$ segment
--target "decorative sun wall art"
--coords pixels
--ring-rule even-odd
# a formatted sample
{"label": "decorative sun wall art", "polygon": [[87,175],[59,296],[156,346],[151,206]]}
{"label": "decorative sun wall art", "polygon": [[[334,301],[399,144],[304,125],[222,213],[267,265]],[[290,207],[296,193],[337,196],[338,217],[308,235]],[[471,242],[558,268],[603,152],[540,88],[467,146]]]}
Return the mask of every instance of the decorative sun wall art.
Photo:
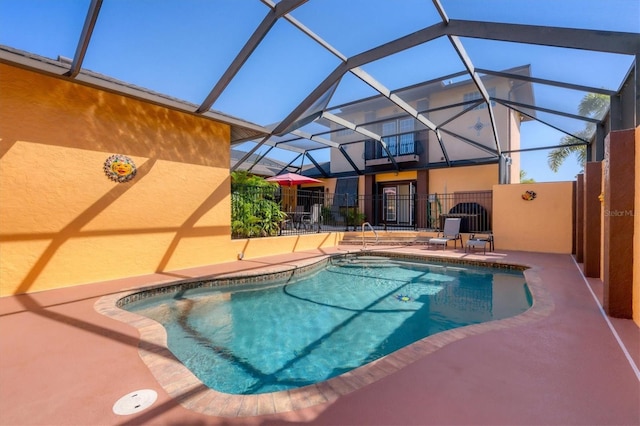
{"label": "decorative sun wall art", "polygon": [[403,295],[399,294],[394,297],[399,301],[404,302],[408,302],[412,301],[412,298],[410,296],[406,295]]}
{"label": "decorative sun wall art", "polygon": [[104,164],[104,171],[107,177],[115,182],[122,183],[130,181],[135,177],[137,170],[133,160],[125,155],[116,154],[107,158]]}
{"label": "decorative sun wall art", "polygon": [[537,196],[536,192],[531,190],[527,191],[526,191],[521,195],[522,199],[526,201],[530,201],[534,200]]}

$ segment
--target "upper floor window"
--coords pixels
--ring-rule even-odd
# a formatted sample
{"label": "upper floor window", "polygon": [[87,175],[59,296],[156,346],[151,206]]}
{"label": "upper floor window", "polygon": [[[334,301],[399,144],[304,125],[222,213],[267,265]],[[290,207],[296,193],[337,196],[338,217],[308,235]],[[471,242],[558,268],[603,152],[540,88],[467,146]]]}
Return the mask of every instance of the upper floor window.
{"label": "upper floor window", "polygon": [[[465,93],[463,96],[463,102],[469,102],[482,99],[482,97],[479,91],[475,91],[473,92]],[[487,92],[490,98],[496,98],[496,87],[487,88]],[[486,103],[482,103],[473,109],[477,110],[486,108]],[[492,107],[496,105],[495,101],[491,99],[491,105]]]}
{"label": "upper floor window", "polygon": [[415,152],[414,118],[406,118],[382,123],[382,140],[386,143],[390,153],[394,156],[409,154],[411,154]]}
{"label": "upper floor window", "polygon": [[336,132],[336,136],[341,137],[345,137],[350,136],[355,132],[351,129],[347,128],[342,128]]}
{"label": "upper floor window", "polygon": [[393,120],[382,123],[382,136],[396,136],[400,133],[408,133],[414,131],[414,118],[404,118],[406,119]]}

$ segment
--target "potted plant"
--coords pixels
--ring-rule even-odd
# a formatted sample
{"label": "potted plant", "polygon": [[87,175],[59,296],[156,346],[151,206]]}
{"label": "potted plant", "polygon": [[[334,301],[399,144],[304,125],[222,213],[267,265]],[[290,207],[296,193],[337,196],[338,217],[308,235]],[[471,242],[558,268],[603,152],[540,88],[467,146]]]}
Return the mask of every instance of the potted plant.
{"label": "potted plant", "polygon": [[346,215],[347,225],[351,224],[355,232],[358,227],[362,225],[366,219],[365,214],[361,213],[358,208],[354,208],[348,210]]}

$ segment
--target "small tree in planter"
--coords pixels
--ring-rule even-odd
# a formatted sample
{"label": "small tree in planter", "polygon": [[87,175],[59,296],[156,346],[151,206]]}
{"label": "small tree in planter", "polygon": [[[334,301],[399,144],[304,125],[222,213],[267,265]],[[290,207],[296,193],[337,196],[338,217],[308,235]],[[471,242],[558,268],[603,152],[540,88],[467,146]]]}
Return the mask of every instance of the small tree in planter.
{"label": "small tree in planter", "polygon": [[360,212],[357,208],[353,208],[348,210],[346,214],[347,226],[350,224],[353,226],[353,230],[356,231],[358,226],[362,225],[366,219],[365,214]]}

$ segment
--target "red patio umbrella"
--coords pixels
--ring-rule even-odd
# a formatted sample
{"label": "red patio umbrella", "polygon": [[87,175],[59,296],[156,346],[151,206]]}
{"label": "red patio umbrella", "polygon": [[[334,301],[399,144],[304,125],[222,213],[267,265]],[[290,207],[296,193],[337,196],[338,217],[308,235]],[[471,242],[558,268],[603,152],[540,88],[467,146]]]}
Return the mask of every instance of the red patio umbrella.
{"label": "red patio umbrella", "polygon": [[289,187],[301,184],[312,183],[323,183],[320,180],[305,176],[294,173],[287,173],[275,176],[266,179],[266,181],[275,182],[282,186],[287,186]]}

